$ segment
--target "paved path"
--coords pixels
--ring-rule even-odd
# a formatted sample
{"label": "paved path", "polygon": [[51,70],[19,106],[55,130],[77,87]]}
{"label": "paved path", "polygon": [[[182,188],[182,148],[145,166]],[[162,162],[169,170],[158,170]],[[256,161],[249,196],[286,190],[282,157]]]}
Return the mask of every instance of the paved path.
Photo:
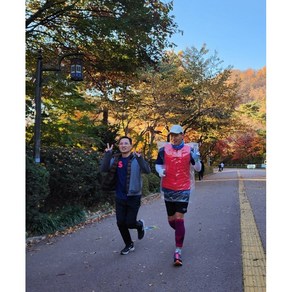
{"label": "paved path", "polygon": [[[135,230],[131,231],[136,247],[135,251],[125,256],[120,255],[123,244],[116,225],[114,216],[109,217],[98,223],[91,224],[71,234],[54,238],[39,243],[28,249],[26,255],[26,292],[109,292],[123,291],[212,292],[237,292],[246,291],[265,291],[265,258],[266,234],[265,209],[266,199],[265,170],[238,170],[225,168],[223,172],[206,175],[202,181],[196,181],[196,195],[192,197],[185,219],[186,233],[183,251],[183,267],[173,267],[174,237],[173,230],[168,226],[166,212],[163,200],[159,198],[141,207],[138,217],[144,219],[148,230],[143,240],[139,241]],[[255,257],[247,247],[243,247],[241,238],[243,226],[243,222],[248,223],[246,230],[245,237],[259,239],[256,248],[264,253]],[[257,267],[259,267],[259,277],[249,273],[258,273]],[[249,213],[243,208],[248,203]],[[241,255],[248,254],[249,258],[245,259]],[[243,218],[243,214],[248,214],[247,218]],[[249,225],[253,228],[251,234]],[[251,278],[251,282],[246,281]]]}

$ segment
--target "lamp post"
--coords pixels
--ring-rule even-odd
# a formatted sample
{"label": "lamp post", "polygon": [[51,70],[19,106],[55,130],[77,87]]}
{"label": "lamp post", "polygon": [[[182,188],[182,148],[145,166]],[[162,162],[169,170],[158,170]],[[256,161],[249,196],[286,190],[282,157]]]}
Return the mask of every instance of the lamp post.
{"label": "lamp post", "polygon": [[71,60],[70,72],[71,76],[71,80],[76,81],[83,81],[83,64],[82,59],[76,57],[79,56],[83,56],[83,53],[68,53],[63,55],[59,57],[57,67],[44,67],[43,64],[42,52],[40,49],[38,52],[37,66],[36,77],[35,104],[35,115],[34,138],[34,159],[35,163],[40,163],[40,156],[41,134],[41,99],[42,79],[42,75],[44,71],[54,71],[58,72],[61,71],[61,64],[62,60],[66,57],[75,56],[75,58]]}

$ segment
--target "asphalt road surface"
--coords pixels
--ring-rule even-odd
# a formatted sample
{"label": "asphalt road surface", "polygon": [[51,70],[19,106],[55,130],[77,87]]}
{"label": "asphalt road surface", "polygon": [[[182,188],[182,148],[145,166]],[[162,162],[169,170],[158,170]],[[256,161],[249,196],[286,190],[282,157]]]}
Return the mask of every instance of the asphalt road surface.
{"label": "asphalt road surface", "polygon": [[135,251],[125,255],[120,255],[120,251],[124,246],[117,228],[114,215],[103,220],[86,226],[71,234],[65,235],[42,241],[28,248],[26,254],[26,292],[103,292],[130,291],[205,292],[239,292],[244,291],[243,277],[240,217],[239,184],[238,180],[240,175],[243,180],[246,194],[250,203],[263,248],[266,249],[266,185],[265,181],[266,173],[264,169],[224,169],[223,173],[216,171],[212,174],[206,175],[202,181],[196,181],[196,194],[192,196],[185,219],[186,233],[182,255],[183,267],[173,267],[173,255],[175,247],[174,232],[168,224],[165,206],[163,199],[159,198],[141,206],[137,219],[144,219],[148,230],[143,240],[138,240],[136,230],[130,230],[135,243]]}

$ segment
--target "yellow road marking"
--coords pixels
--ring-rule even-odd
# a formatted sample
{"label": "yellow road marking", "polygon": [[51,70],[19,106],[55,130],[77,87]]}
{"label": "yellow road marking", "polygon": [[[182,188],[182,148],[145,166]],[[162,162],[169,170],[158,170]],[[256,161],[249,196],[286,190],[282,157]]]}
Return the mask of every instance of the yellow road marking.
{"label": "yellow road marking", "polygon": [[[224,178],[220,178],[216,179],[205,179],[200,181],[196,181],[196,183],[199,182],[199,183],[202,182],[210,182],[227,181],[238,181],[238,179],[236,178],[230,178],[232,179]],[[266,181],[266,178],[262,178],[262,177],[260,178],[243,178],[240,180],[245,181]]]}
{"label": "yellow road marking", "polygon": [[242,254],[243,274],[244,292],[266,292],[266,257],[255,221],[252,209],[250,203],[246,194],[243,180],[240,176],[238,171],[239,181],[239,190],[240,210],[241,214],[240,218],[241,224],[241,232]]}

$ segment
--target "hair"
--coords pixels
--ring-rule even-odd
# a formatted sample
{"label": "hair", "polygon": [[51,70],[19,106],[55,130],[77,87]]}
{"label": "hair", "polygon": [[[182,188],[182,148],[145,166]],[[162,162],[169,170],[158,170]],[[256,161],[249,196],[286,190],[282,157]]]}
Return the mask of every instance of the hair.
{"label": "hair", "polygon": [[132,145],[132,139],[130,137],[126,136],[123,136],[119,138],[118,143],[119,144],[122,139],[128,139],[131,145]]}

